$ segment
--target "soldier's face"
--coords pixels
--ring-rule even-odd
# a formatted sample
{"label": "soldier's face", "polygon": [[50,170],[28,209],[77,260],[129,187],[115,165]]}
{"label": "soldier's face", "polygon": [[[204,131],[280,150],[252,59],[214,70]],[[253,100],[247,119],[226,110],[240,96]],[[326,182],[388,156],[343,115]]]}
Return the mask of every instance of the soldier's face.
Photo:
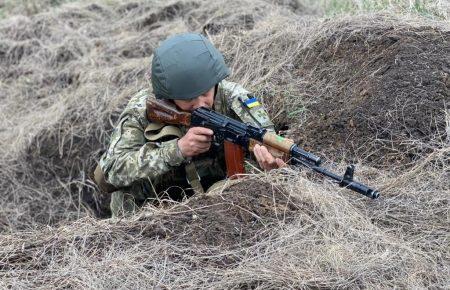
{"label": "soldier's face", "polygon": [[212,108],[214,101],[214,97],[215,87],[212,87],[211,89],[199,96],[191,100],[174,100],[174,102],[178,107],[184,111],[192,112],[194,110],[198,108],[203,106],[204,107]]}

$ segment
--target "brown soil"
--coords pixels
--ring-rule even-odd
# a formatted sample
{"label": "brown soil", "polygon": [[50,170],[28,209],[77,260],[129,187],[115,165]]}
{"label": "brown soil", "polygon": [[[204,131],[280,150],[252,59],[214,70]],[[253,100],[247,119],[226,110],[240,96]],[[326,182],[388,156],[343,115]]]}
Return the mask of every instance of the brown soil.
{"label": "brown soil", "polygon": [[397,165],[407,163],[415,160],[428,151],[427,143],[445,138],[445,119],[444,106],[450,102],[450,32],[427,27],[419,28],[408,27],[399,29],[392,26],[359,28],[350,26],[349,28],[338,28],[331,36],[318,40],[302,54],[303,59],[298,61],[298,77],[303,77],[310,80],[309,89],[312,96],[323,94],[321,98],[314,99],[312,105],[308,107],[310,113],[306,123],[293,133],[301,143],[311,149],[318,150],[333,156],[339,155],[351,158],[363,158],[373,164]]}
{"label": "brown soil", "polygon": [[[203,256],[206,251],[213,252],[218,251],[238,249],[251,246],[260,241],[268,238],[269,231],[276,225],[288,224],[295,217],[295,213],[300,209],[300,203],[289,195],[267,183],[256,180],[247,180],[228,187],[219,195],[201,195],[190,198],[188,202],[177,205],[169,205],[166,210],[162,209],[150,215],[144,215],[134,222],[127,220],[117,222],[114,236],[106,235],[101,232],[93,233],[88,237],[82,238],[70,235],[63,239],[59,234],[54,234],[49,237],[37,237],[16,251],[11,250],[8,256],[0,262],[0,270],[20,269],[24,264],[35,269],[41,269],[48,266],[52,258],[49,252],[71,244],[77,248],[89,248],[89,255],[100,255],[104,251],[109,251],[105,244],[111,244],[116,240],[122,243],[127,242],[133,237],[141,237],[150,242],[154,240],[164,240],[178,245],[181,249],[188,249],[199,252],[190,254]],[[204,262],[219,266],[237,262],[230,256],[223,258],[205,258]],[[44,245],[53,245],[44,251],[47,257],[35,262],[30,262],[36,251]],[[305,211],[315,214],[313,207],[305,208]],[[120,228],[126,229],[126,237],[122,234]],[[173,259],[178,259],[178,254],[174,254]]]}
{"label": "brown soil", "polygon": [[[444,127],[442,108],[449,98],[449,33],[396,20],[352,17],[330,22],[314,21],[308,24],[299,21],[297,30],[286,24],[297,21],[293,14],[277,14],[269,3],[276,2],[299,14],[304,8],[294,0],[210,2],[195,0],[162,2],[137,1],[114,7],[98,4],[71,6],[29,17],[22,16],[0,22],[0,98],[4,107],[1,129],[0,188],[3,194],[0,203],[0,288],[112,288],[151,289],[158,283],[169,285],[168,289],[376,288],[443,288],[448,282],[448,157],[448,151],[435,146],[435,152],[416,164],[415,168],[400,175],[363,166],[356,178],[383,190],[381,199],[371,200],[295,171],[286,170],[255,176],[229,188],[219,195],[195,196],[181,203],[168,202],[170,206],[146,207],[142,212],[124,220],[94,219],[80,201],[96,195],[87,175],[106,147],[113,126],[131,94],[148,83],[147,78],[152,49],[169,35],[185,31],[204,31],[210,34],[233,68],[233,80],[255,90],[265,87],[271,95],[300,96],[296,101],[273,98],[274,108],[298,110],[297,104],[306,104],[309,119],[296,119],[290,130],[308,149],[333,154],[346,152],[348,158],[361,157],[371,162],[402,163],[420,157],[435,140]],[[275,119],[279,111],[271,110]]]}
{"label": "brown soil", "polygon": [[[0,166],[0,174],[6,177],[0,179],[0,189],[13,188],[6,191],[3,201],[12,206],[0,214],[0,221],[7,220],[11,212],[22,212],[14,222],[21,228],[30,225],[30,219],[39,223],[50,224],[63,220],[68,212],[75,214],[69,218],[75,218],[88,211],[77,202],[83,200],[95,209],[95,214],[101,213],[100,203],[93,199],[94,188],[87,177],[105,149],[113,125],[132,94],[144,87],[148,87],[148,75],[151,54],[160,41],[170,35],[184,31],[208,31],[217,33],[222,30],[243,28],[251,29],[264,4],[249,4],[250,8],[241,13],[230,12],[214,14],[220,3],[204,6],[202,1],[177,1],[163,2],[156,4],[139,1],[113,7],[100,4],[82,5],[76,8],[56,10],[51,16],[45,13],[30,17],[19,16],[0,26],[0,77],[5,85],[5,90],[0,89],[0,100],[11,100],[10,111],[28,108],[38,121],[31,122],[32,130],[27,129],[26,142],[9,150],[7,141],[2,149],[7,152],[17,151],[13,158],[4,158],[8,165]],[[39,121],[56,102],[64,113],[47,118],[49,125],[41,125]],[[12,137],[13,126],[6,125],[0,131],[5,140]],[[38,188],[40,196],[36,198],[37,202],[30,202],[29,195],[35,196],[34,188]],[[24,122],[18,118],[7,121],[18,125]],[[0,223],[0,231],[6,229],[9,222]],[[64,205],[51,205],[64,199]],[[170,23],[179,23],[173,28],[167,28]],[[14,178],[21,181],[12,186]],[[75,202],[66,199],[73,195]],[[12,168],[5,173],[2,168]],[[242,8],[240,3],[234,2],[236,6]],[[115,23],[114,30],[109,23]]]}
{"label": "brown soil", "polygon": [[203,195],[192,198],[186,205],[170,211],[168,215],[161,214],[151,218],[151,225],[143,232],[150,237],[160,236],[169,239],[175,239],[183,244],[194,244],[198,245],[224,247],[248,246],[258,241],[261,235],[264,235],[264,229],[270,225],[276,223],[288,221],[292,218],[293,213],[296,209],[292,200],[282,191],[273,187],[268,183],[255,180],[249,180],[234,185],[224,190],[224,195]]}

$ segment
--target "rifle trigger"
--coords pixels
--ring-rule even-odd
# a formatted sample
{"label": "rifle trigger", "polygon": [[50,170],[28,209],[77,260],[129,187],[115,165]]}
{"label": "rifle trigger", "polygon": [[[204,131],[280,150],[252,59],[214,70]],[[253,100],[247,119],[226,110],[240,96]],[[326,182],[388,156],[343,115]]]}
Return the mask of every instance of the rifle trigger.
{"label": "rifle trigger", "polygon": [[213,135],[212,142],[214,145],[215,146],[217,147],[220,146],[220,142],[219,138],[215,135]]}
{"label": "rifle trigger", "polygon": [[218,129],[220,130],[216,130],[215,134],[213,136],[213,140],[218,147],[224,140],[225,138],[225,135],[222,129]]}

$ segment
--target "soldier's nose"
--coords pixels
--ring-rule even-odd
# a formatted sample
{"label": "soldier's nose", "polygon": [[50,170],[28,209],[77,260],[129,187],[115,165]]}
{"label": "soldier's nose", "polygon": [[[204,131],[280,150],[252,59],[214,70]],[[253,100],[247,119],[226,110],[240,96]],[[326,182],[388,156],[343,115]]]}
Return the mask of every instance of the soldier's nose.
{"label": "soldier's nose", "polygon": [[206,102],[200,102],[200,103],[198,107],[206,107],[210,108],[210,105]]}

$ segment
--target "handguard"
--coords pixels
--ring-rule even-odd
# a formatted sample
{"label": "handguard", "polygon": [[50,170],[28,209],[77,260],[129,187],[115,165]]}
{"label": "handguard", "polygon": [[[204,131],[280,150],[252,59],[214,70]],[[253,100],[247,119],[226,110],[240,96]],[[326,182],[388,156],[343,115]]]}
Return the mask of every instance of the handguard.
{"label": "handguard", "polygon": [[[209,128],[214,131],[215,142],[221,143],[226,141],[238,145],[247,150],[251,150],[252,146],[256,143],[260,143],[268,147],[287,155],[292,165],[301,165],[306,167],[331,179],[341,187],[344,187],[357,192],[373,199],[378,198],[381,193],[353,179],[355,167],[352,165],[348,166],[343,176],[340,176],[320,166],[321,164],[321,159],[315,155],[302,149],[292,141],[267,130],[266,129],[247,124],[223,115],[205,107],[201,107],[196,109],[191,113],[179,111],[174,104],[160,100],[152,100],[147,102],[147,115],[149,120],[162,123],[189,126],[197,126]],[[237,174],[244,170],[240,167],[236,167],[228,171],[230,175]]]}
{"label": "handguard", "polygon": [[287,153],[291,156],[291,163],[294,165],[303,165],[335,181],[340,187],[344,187],[374,199],[379,197],[379,192],[359,182],[353,180],[354,170],[354,165],[348,166],[344,175],[340,176],[331,172],[320,166],[322,160],[317,156],[300,148],[293,142],[264,129],[249,125],[220,114],[208,108],[201,107],[192,112],[191,119],[191,126],[200,126],[209,128],[214,131],[216,138],[220,140],[225,140],[242,146],[248,148],[251,138],[261,142],[265,145],[274,147]]}

